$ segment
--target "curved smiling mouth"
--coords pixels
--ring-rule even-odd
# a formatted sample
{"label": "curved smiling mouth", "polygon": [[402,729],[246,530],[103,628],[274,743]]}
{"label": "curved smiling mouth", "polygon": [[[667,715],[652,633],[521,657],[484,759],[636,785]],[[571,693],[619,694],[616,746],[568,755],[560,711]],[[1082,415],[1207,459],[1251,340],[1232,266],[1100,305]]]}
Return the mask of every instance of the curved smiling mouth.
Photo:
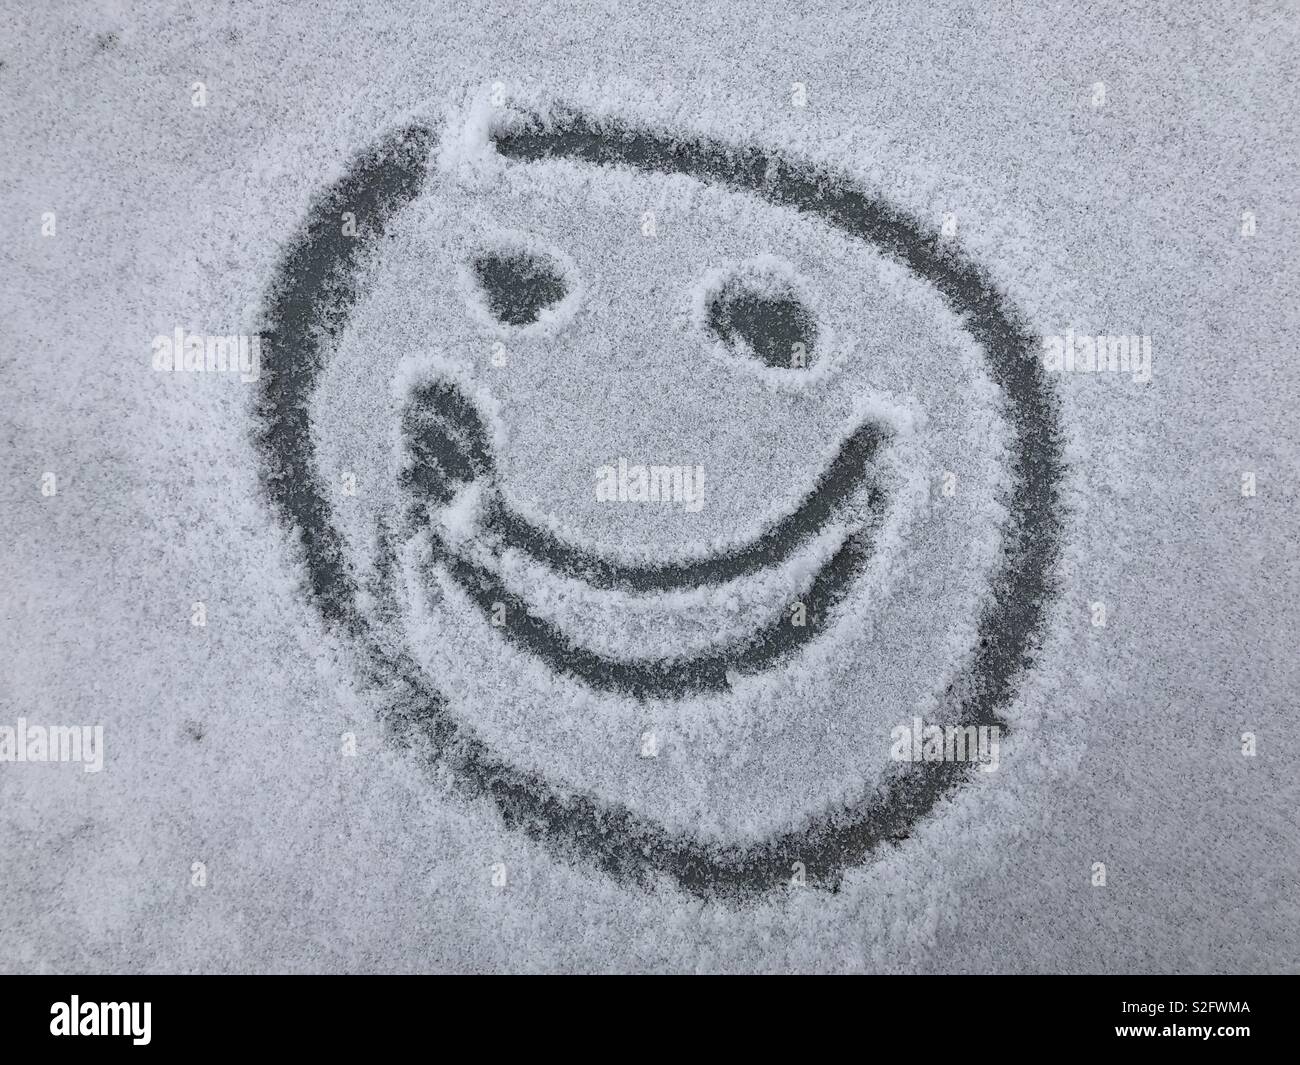
{"label": "curved smiling mouth", "polygon": [[[544,662],[551,670],[597,690],[617,692],[640,699],[675,698],[728,691],[739,676],[760,673],[787,660],[824,633],[872,552],[874,534],[884,514],[883,493],[874,475],[874,458],[889,431],[873,420],[860,420],[832,451],[810,490],[792,510],[765,525],[755,536],[731,548],[709,555],[654,563],[626,562],[567,541],[512,506],[500,483],[491,436],[475,403],[455,381],[435,377],[411,389],[400,422],[405,465],[399,475],[407,503],[407,525],[411,534],[427,534],[426,575],[440,569],[495,628],[520,649]],[[805,567],[798,596],[775,604],[764,621],[746,635],[697,653],[658,657],[616,657],[591,649],[533,610],[523,596],[510,589],[501,562],[509,556],[533,563],[555,577],[579,582],[595,590],[646,597],[790,572],[817,544],[833,544],[828,555]]]}

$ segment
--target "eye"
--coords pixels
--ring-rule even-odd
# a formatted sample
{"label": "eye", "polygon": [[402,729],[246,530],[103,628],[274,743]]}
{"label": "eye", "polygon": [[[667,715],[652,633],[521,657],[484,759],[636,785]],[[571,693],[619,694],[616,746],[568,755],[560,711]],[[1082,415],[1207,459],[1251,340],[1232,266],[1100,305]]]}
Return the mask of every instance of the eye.
{"label": "eye", "polygon": [[543,311],[561,301],[568,294],[569,284],[557,265],[545,258],[528,252],[512,251],[482,253],[473,260],[472,269],[492,317],[503,324],[513,326],[527,326],[536,322]]}
{"label": "eye", "polygon": [[817,331],[813,315],[790,282],[778,277],[731,277],[706,298],[704,320],[705,327],[725,343],[775,369],[806,370],[812,365]]}

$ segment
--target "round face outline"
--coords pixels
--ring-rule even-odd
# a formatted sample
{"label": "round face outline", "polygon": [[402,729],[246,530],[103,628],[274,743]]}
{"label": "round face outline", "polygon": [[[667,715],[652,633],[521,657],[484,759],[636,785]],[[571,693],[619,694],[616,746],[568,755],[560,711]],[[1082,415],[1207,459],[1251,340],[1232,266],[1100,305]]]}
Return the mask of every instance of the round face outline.
{"label": "round face outline", "polygon": [[[492,802],[505,823],[568,857],[587,861],[620,881],[649,884],[664,876],[697,896],[735,899],[755,896],[788,882],[792,868],[801,864],[809,884],[833,889],[846,868],[861,864],[886,842],[899,841],[972,771],[969,764],[953,761],[896,763],[880,784],[832,816],[816,817],[754,843],[720,848],[594,795],[564,790],[543,775],[512,766],[451,712],[448,702],[418,663],[380,638],[364,613],[320,477],[308,407],[330,353],[330,338],[342,333],[357,297],[360,260],[398,212],[420,194],[440,130],[438,122],[418,119],[388,133],[359,156],[344,175],[321,193],[282,259],[269,288],[257,436],[266,490],[278,518],[301,537],[312,600],[329,626],[358,644],[363,674],[392,693],[383,711],[393,737],[451,774],[471,793]],[[1001,713],[1030,663],[1053,595],[1061,525],[1059,491],[1065,463],[1054,401],[1038,358],[1037,339],[985,272],[954,245],[839,173],[753,146],[733,146],[703,137],[666,136],[650,128],[555,108],[494,128],[489,137],[501,156],[525,162],[549,158],[688,177],[814,216],[891,257],[938,292],[982,351],[988,376],[1001,391],[1010,435],[1010,482],[1001,554],[978,625],[976,645],[964,673],[943,693],[953,725],[1008,727]],[[354,214],[356,236],[343,233],[338,221],[345,211]]]}

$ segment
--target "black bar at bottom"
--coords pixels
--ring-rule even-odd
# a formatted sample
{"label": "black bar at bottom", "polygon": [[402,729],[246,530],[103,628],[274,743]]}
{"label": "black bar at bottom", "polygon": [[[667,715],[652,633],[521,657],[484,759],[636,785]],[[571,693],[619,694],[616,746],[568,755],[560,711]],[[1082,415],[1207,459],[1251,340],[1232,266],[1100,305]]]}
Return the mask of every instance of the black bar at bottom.
{"label": "black bar at bottom", "polygon": [[[446,1040],[482,1039],[487,1055],[502,1036],[544,1046],[562,1038],[570,1047],[581,1047],[583,1027],[607,1041],[610,1030],[626,1025],[639,1041],[680,1027],[716,1029],[716,1038],[737,1046],[759,1034],[767,1044],[774,1026],[808,1049],[843,1026],[829,1019],[826,986],[813,993],[790,983],[750,983],[742,997],[720,992],[712,1018],[678,999],[680,992],[642,986],[602,992],[588,983],[581,991],[533,984],[526,989],[470,984],[436,976],[144,976],[0,976],[4,1049],[50,1050],[66,1044],[93,1053],[112,1044],[134,1052],[283,1049],[295,1052],[396,1049],[441,1033],[428,1047],[457,1053]],[[872,1033],[925,1045],[956,1044],[1074,1050],[1123,1044],[1187,1048],[1282,1049],[1295,1041],[1295,985],[1284,978],[1252,976],[1029,977],[877,976],[843,986],[835,995],[869,1045],[883,1046]]]}

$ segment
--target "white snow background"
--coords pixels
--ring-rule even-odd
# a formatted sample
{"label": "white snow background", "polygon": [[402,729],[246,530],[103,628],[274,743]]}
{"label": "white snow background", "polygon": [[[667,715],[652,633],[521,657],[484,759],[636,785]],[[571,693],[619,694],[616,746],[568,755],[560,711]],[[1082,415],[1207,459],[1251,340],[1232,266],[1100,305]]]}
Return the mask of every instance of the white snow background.
{"label": "white snow background", "polygon": [[[1297,476],[1297,6],[1293,4],[728,4],[724,13],[687,3],[30,4],[0,0],[0,358],[3,414],[0,723],[103,724],[106,768],[0,763],[0,971],[1295,971],[1300,965]],[[344,644],[330,639],[299,588],[301,561],[266,505],[250,440],[254,388],[232,375],[157,374],[150,365],[155,334],[253,332],[271,271],[316,194],[383,130],[420,107],[464,109],[498,82],[516,99],[567,101],[677,129],[790,151],[846,170],[935,227],[953,212],[960,240],[1042,332],[1150,334],[1154,376],[1056,375],[1069,464],[1062,588],[1038,662],[1012,708],[1000,769],[963,788],[902,844],[849,872],[838,894],[798,888],[741,906],[622,885],[504,829],[487,803],[460,800],[385,739]],[[581,432],[553,406],[583,386],[579,364],[556,360],[495,384],[485,361],[471,370],[543,446],[512,453],[510,473],[588,537],[675,549],[675,516],[582,509],[586,470],[623,450],[619,405]],[[414,221],[381,274],[400,284],[359,304],[355,337],[378,353],[329,379],[315,426],[325,462],[359,468],[363,504],[393,457],[383,412],[411,330],[432,330],[459,282],[445,271],[411,302],[401,298],[424,262]],[[901,396],[908,382],[881,346],[890,318],[834,314],[866,274],[833,237],[790,230],[766,248],[761,212],[667,193],[657,200],[659,243],[699,267],[773,254],[794,263],[842,341],[856,328],[880,364],[827,370]],[[736,446],[668,404],[697,384],[719,415],[757,416],[778,452],[810,449],[819,438],[756,378],[747,406],[726,393],[726,371],[704,356],[676,368],[663,356],[619,387],[650,399],[644,432],[690,433],[712,476]],[[976,535],[998,512],[978,404],[946,403],[935,383],[916,454],[987,489],[957,498]],[[952,599],[894,596],[882,653],[947,665],[962,632],[955,607],[979,581],[978,551],[944,583]],[[686,331],[701,271],[676,277],[622,251],[581,259],[590,234],[574,221],[572,255],[597,301],[624,283],[674,287]],[[493,737],[544,763],[576,771],[591,755],[534,724],[523,701],[499,711]],[[701,537],[740,536],[779,501],[712,480]],[[887,268],[872,283],[899,299],[898,329],[927,351],[961,346]],[[682,822],[708,786],[666,757],[670,779],[640,796],[659,816]],[[762,753],[848,789],[856,781],[844,750],[794,745]],[[683,745],[729,742],[736,708],[712,707],[696,730],[671,706],[660,726]],[[622,181],[592,208],[638,233],[640,193]],[[750,780],[721,819],[784,800]],[[949,423],[986,453],[936,443]],[[769,704],[750,735],[781,737]],[[842,406],[815,425],[822,438],[845,420]],[[342,733],[356,735],[357,756],[340,755]],[[485,676],[462,662],[467,689]]]}

